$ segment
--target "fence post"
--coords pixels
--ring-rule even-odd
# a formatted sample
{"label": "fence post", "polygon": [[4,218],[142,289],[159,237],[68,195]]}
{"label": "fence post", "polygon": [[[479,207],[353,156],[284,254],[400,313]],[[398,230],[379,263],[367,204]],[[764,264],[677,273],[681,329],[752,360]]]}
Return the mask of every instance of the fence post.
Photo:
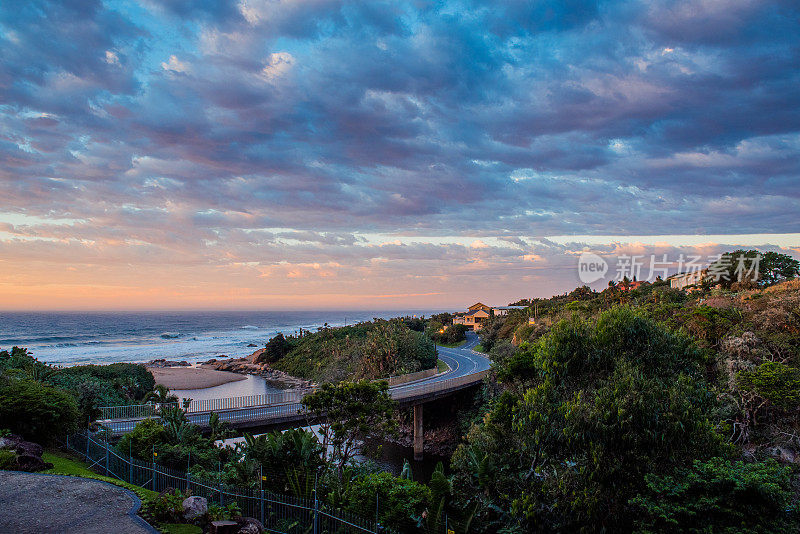
{"label": "fence post", "polygon": [[105,475],[109,477],[109,456],[108,443],[104,441],[105,459]]}
{"label": "fence post", "polygon": [[153,444],[152,459],[152,470],[151,474],[153,476],[151,477],[152,483],[152,491],[156,491],[155,487],[156,485],[156,454],[154,449],[154,445]]}
{"label": "fence post", "polygon": [[315,475],[314,501],[313,520],[313,534],[318,534],[318,509],[319,511],[318,505],[316,477]]}
{"label": "fence post", "polygon": [[379,519],[379,493],[376,492],[376,521],[375,530],[376,534],[379,533],[380,528]]}
{"label": "fence post", "polygon": [[262,525],[265,525],[264,512],[264,491],[262,488],[260,491],[260,518]]}
{"label": "fence post", "polygon": [[90,450],[90,431],[91,430],[87,429],[86,436],[87,436],[86,451],[86,456],[88,460],[91,457],[89,456]]}
{"label": "fence post", "polygon": [[129,478],[128,482],[132,484],[133,484],[133,471],[132,444],[132,440],[129,440],[129,454],[128,458],[129,468]]}

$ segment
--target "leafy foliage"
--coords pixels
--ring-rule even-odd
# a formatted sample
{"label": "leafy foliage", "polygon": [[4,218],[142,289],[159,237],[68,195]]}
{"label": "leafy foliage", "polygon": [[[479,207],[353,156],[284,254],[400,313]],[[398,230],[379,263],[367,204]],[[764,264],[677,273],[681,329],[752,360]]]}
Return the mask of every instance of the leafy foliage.
{"label": "leafy foliage", "polygon": [[739,387],[744,391],[751,392],[780,409],[787,410],[796,409],[800,404],[800,369],[790,367],[780,362],[766,361],[751,371],[741,371],[738,377]]}
{"label": "leafy foliage", "polygon": [[259,361],[269,362],[272,367],[294,375],[319,382],[336,382],[347,379],[376,379],[433,368],[436,364],[436,354],[434,345],[423,333],[410,328],[407,320],[399,319],[388,320],[376,319],[370,322],[337,328],[324,327],[315,333],[305,332],[301,335],[286,338],[280,333],[269,341]]}
{"label": "leafy foliage", "polygon": [[[490,496],[493,503],[504,502],[504,509],[516,518],[523,529],[581,530],[593,525],[616,529],[624,528],[629,520],[625,503],[643,487],[645,474],[661,472],[722,451],[722,441],[705,415],[714,403],[703,374],[704,356],[686,337],[673,333],[623,307],[602,314],[595,323],[574,319],[556,324],[547,335],[507,360],[497,372],[502,379],[521,382],[521,396],[509,393],[499,398],[484,425],[473,432],[453,460],[462,494]],[[507,523],[502,512],[492,512],[484,501],[482,514]],[[467,497],[468,503],[482,500]]]}
{"label": "leafy foliage", "polygon": [[71,395],[57,388],[29,380],[14,380],[4,386],[0,386],[0,427],[7,428],[31,441],[46,444],[77,429],[79,422],[79,413],[77,403]]}
{"label": "leafy foliage", "polygon": [[753,463],[735,462],[721,458],[713,458],[705,462],[695,461],[691,469],[682,470],[677,473],[663,476],[651,475],[646,477],[646,491],[630,500],[636,516],[636,530],[644,533],[669,532],[705,533],[726,533],[797,532],[800,527],[798,515],[792,503],[791,468],[779,466],[774,460]]}
{"label": "leafy foliage", "polygon": [[384,381],[375,382],[361,381],[359,382],[344,382],[337,385],[326,384],[311,394],[304,397],[302,402],[312,416],[323,420],[319,428],[323,438],[322,446],[325,452],[325,460],[328,460],[328,446],[332,448],[331,460],[337,465],[340,474],[347,463],[359,449],[361,444],[367,439],[380,439],[396,427],[396,423],[392,417],[395,405],[388,392],[388,384]]}
{"label": "leafy foliage", "polygon": [[430,490],[424,485],[408,479],[396,477],[390,473],[382,473],[361,475],[354,478],[351,482],[344,496],[344,501],[345,508],[359,514],[374,518],[378,505],[378,516],[382,524],[402,532],[412,530],[417,526],[417,518],[421,517],[431,499]]}

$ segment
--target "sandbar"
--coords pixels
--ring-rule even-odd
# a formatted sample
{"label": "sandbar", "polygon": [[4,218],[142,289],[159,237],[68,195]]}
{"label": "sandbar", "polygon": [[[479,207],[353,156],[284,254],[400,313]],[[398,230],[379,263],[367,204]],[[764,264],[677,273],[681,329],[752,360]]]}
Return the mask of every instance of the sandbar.
{"label": "sandbar", "polygon": [[197,389],[207,388],[217,386],[231,382],[245,380],[246,376],[237,373],[207,369],[194,367],[149,367],[148,369],[153,375],[157,384],[161,384],[170,389],[178,390]]}

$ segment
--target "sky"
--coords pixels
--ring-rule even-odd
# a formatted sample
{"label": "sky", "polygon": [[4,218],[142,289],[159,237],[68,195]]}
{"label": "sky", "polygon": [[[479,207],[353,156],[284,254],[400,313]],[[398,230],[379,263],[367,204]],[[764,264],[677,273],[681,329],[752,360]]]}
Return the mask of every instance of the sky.
{"label": "sky", "polygon": [[706,0],[635,2],[534,1],[351,2],[339,0],[208,2],[185,0],[96,1],[98,0],[0,2],[0,309],[438,309],[463,307],[478,300],[498,306],[520,298],[558,294],[580,285],[577,268],[579,254],[591,250],[613,263],[626,256],[667,258],[674,273],[681,255],[709,257],[742,246],[800,256],[800,5],[796,1]]}

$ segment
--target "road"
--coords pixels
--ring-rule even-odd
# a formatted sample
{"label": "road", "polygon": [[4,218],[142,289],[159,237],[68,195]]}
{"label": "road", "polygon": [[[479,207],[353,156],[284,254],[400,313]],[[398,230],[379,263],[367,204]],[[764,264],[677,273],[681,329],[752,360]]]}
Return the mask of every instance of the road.
{"label": "road", "polygon": [[[460,347],[452,348],[437,346],[439,358],[449,365],[450,370],[428,378],[390,388],[390,395],[403,405],[413,405],[447,395],[453,391],[469,387],[480,381],[490,368],[490,361],[486,356],[473,350],[479,341],[477,334],[468,331],[466,343]],[[305,417],[301,412],[302,404],[294,402],[282,404],[255,406],[216,411],[220,418],[234,426],[244,427],[271,424],[284,424],[294,421],[305,422]],[[140,419],[105,420],[103,424],[115,434],[123,434],[132,430]],[[209,412],[188,413],[188,421],[201,426],[208,426]]]}
{"label": "road", "polygon": [[421,385],[437,383],[456,378],[464,377],[485,371],[490,368],[490,360],[483,354],[475,351],[474,347],[479,344],[479,339],[476,333],[467,331],[467,342],[460,347],[450,348],[436,345],[440,357],[450,368],[448,372],[441,373],[429,378],[391,388],[393,397],[406,394],[406,392],[418,389]]}

